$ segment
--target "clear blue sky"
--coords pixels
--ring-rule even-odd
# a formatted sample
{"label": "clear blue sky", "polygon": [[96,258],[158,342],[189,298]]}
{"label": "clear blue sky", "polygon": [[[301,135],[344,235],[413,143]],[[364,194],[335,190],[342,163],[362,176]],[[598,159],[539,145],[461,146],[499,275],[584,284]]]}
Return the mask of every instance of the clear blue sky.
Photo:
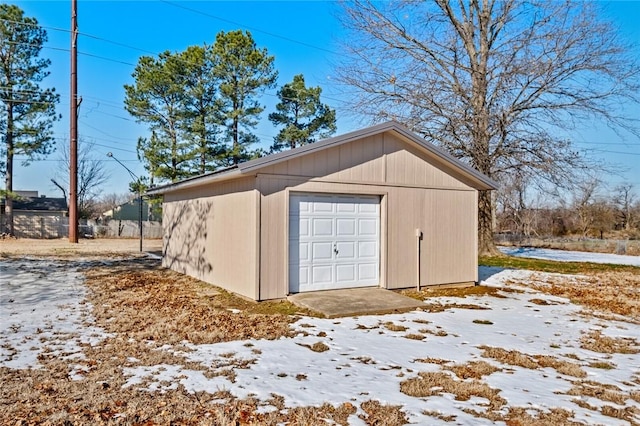
{"label": "clear blue sky", "polygon": [[[189,46],[212,42],[219,31],[242,29],[251,31],[258,45],[267,48],[274,57],[279,74],[279,85],[290,82],[295,74],[303,73],[308,84],[323,87],[323,101],[338,110],[338,134],[354,130],[362,124],[341,109],[348,94],[332,80],[332,64],[340,58],[338,45],[342,32],[336,16],[340,12],[337,2],[309,1],[254,2],[246,1],[223,2],[213,1],[92,1],[78,0],[78,17],[80,36],[78,46],[78,93],[83,99],[79,115],[79,139],[94,142],[94,156],[104,161],[110,177],[103,193],[126,193],[131,179],[124,169],[105,155],[110,151],[138,175],[146,173],[137,159],[135,148],[138,137],[147,135],[145,127],[135,123],[124,108],[124,84],[132,84],[131,74],[140,56],[154,54],[165,50],[180,51]],[[64,117],[56,124],[54,132],[58,143],[67,145],[69,132],[69,55],[70,1],[19,1],[15,3],[47,29],[50,40],[41,54],[52,61],[51,74],[45,81],[46,86],[54,86],[61,95],[58,111]],[[633,183],[640,194],[640,139],[628,137],[625,141],[596,122],[591,128],[572,135],[580,147],[597,150],[594,154],[606,161],[620,165],[623,175],[607,178],[611,185],[624,181]],[[54,153],[45,160],[34,162],[28,168],[16,164],[14,189],[33,189],[50,196],[62,196],[50,182],[59,167],[58,154]],[[606,2],[606,13],[620,29],[622,35],[639,47],[635,54],[640,54],[640,1]],[[268,107],[256,132],[265,147],[269,146],[276,131],[265,118],[277,102],[273,88],[261,100]]]}

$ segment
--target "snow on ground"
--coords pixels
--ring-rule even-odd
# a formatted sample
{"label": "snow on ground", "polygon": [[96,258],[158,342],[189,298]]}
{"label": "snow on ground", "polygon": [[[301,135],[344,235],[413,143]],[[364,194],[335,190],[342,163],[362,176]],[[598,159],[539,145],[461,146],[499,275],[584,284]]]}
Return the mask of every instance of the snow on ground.
{"label": "snow on ground", "polygon": [[[429,299],[429,302],[474,304],[485,309],[448,308],[441,312],[415,311],[403,314],[366,316],[337,319],[302,318],[293,325],[298,332],[297,337],[274,340],[253,340],[201,345],[186,343],[188,350],[177,353],[208,368],[207,372],[188,369],[180,365],[141,365],[123,368],[127,386],[144,391],[164,392],[183,385],[187,392],[227,390],[239,398],[252,396],[266,402],[274,394],[282,396],[287,407],[350,403],[357,407],[368,399],[401,406],[412,422],[420,424],[448,424],[424,413],[429,410],[456,416],[456,424],[489,424],[493,422],[469,414],[469,409],[481,412],[487,410],[488,400],[476,396],[461,402],[451,394],[419,398],[400,393],[400,383],[423,372],[443,371],[439,364],[424,362],[427,357],[450,361],[450,365],[483,360],[501,369],[481,379],[500,393],[510,407],[525,407],[533,413],[559,407],[574,411],[576,419],[588,424],[629,424],[622,420],[605,416],[583,405],[602,406],[605,402],[591,397],[565,395],[579,379],[548,368],[531,369],[503,364],[496,360],[482,357],[482,345],[518,351],[530,355],[549,355],[578,364],[588,374],[584,380],[617,386],[622,392],[631,393],[640,372],[640,354],[603,354],[580,348],[580,338],[586,332],[597,330],[606,336],[640,339],[640,325],[575,315],[582,309],[562,298],[542,294],[513,283],[526,283],[546,274],[488,268],[481,271],[485,284],[502,288],[501,297],[485,296]],[[85,292],[80,274],[62,263],[24,260],[20,261],[0,261],[0,366],[12,368],[38,368],[37,356],[48,346],[61,356],[82,357],[81,342],[96,343],[105,335],[101,330],[81,323],[87,320],[90,307],[82,302]],[[616,367],[610,370],[590,367],[594,362],[605,362]],[[315,352],[310,348],[320,341],[329,348],[323,352]],[[640,410],[640,403],[628,398],[625,405]],[[362,423],[354,414],[350,419],[353,425]],[[545,300],[547,304],[532,303],[533,298]],[[422,335],[422,340],[411,339],[407,335]],[[505,291],[516,286],[522,292]],[[277,409],[265,403],[263,410]],[[582,407],[574,403],[575,398],[582,401]],[[608,401],[609,406],[625,408]],[[167,346],[158,350],[175,351]],[[633,421],[640,422],[636,413]]]}
{"label": "snow on ground", "polygon": [[549,260],[562,261],[587,262],[609,264],[618,264],[623,265],[640,266],[640,256],[619,255],[615,254],[599,253],[576,251],[570,251],[540,248],[526,247],[498,247],[502,253],[513,256]]}
{"label": "snow on ground", "polygon": [[[173,389],[179,382],[190,392],[226,390],[241,398],[251,396],[267,401],[273,393],[283,396],[287,406],[319,405],[325,402],[340,404],[348,400],[355,405],[371,399],[402,406],[412,422],[433,424],[437,419],[421,414],[426,410],[434,410],[448,415],[454,413],[459,424],[492,424],[464,412],[465,408],[483,411],[488,401],[479,397],[457,402],[451,394],[415,399],[400,392],[400,382],[417,375],[419,371],[440,371],[440,366],[417,361],[426,358],[438,358],[460,363],[483,359],[505,369],[489,376],[486,381],[491,387],[499,389],[510,405],[545,411],[553,407],[563,407],[576,412],[576,418],[590,424],[627,424],[622,421],[581,408],[571,401],[577,397],[565,395],[577,378],[560,374],[549,368],[535,370],[503,365],[481,356],[483,345],[518,351],[531,355],[552,355],[573,362],[566,354],[577,357],[589,380],[615,385],[629,393],[632,375],[640,370],[640,355],[605,355],[580,348],[580,338],[585,331],[598,330],[609,336],[640,339],[640,327],[627,323],[598,320],[578,320],[575,314],[581,309],[567,300],[526,290],[522,293],[504,292],[504,298],[489,297],[439,298],[438,302],[477,304],[487,310],[449,309],[439,313],[417,311],[403,314],[336,319],[304,318],[296,323],[298,337],[273,341],[239,341],[208,345],[188,345],[191,351],[181,354],[221,374],[235,364],[246,368],[235,368],[236,377],[232,381],[223,374],[216,376],[175,366],[160,365],[125,368],[124,373],[130,378],[125,386],[139,386],[154,391]],[[499,286],[510,280],[528,280],[533,273],[524,271],[503,271],[487,278],[486,285]],[[591,368],[587,364],[604,360],[617,366],[613,371]],[[330,350],[318,353],[308,347],[318,342],[326,344]],[[405,331],[391,331],[383,325],[389,322],[406,327]],[[550,305],[539,305],[528,302],[535,297],[548,301]],[[426,338],[418,341],[404,336],[421,333]],[[588,399],[590,404],[596,405],[597,400]],[[489,320],[492,324],[473,323]],[[629,402],[640,409],[640,403]]]}
{"label": "snow on ground", "polygon": [[65,262],[28,259],[17,261],[0,261],[0,366],[17,369],[39,368],[38,357],[43,355],[60,357],[82,359],[82,344],[95,345],[106,336],[104,332],[96,327],[86,326],[85,322],[92,321],[88,314],[91,308],[84,300],[86,292],[82,274]]}

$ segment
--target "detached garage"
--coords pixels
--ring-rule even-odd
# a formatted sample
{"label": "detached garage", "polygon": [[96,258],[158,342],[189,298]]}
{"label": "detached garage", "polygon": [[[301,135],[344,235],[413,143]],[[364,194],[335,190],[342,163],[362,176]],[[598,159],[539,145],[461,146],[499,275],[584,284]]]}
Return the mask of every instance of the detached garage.
{"label": "detached garage", "polygon": [[149,190],[149,194],[163,194],[163,265],[255,300],[279,299],[293,293],[334,289],[377,286],[389,289],[436,285],[470,285],[477,281],[477,209],[478,191],[495,189],[493,181],[427,142],[396,122],[389,122],[284,152],[243,163],[233,167]]}

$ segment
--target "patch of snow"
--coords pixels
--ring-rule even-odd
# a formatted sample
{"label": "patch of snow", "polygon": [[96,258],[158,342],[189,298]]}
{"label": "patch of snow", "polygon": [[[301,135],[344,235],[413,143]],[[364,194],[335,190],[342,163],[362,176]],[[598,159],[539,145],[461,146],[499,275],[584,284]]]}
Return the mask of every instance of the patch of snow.
{"label": "patch of snow", "polygon": [[61,357],[67,359],[83,359],[82,344],[95,345],[107,336],[102,329],[85,324],[92,321],[88,313],[92,307],[83,301],[86,293],[81,273],[67,262],[47,261],[26,258],[19,261],[0,261],[0,351],[0,366],[16,369],[40,368],[38,357]]}
{"label": "patch of snow", "polygon": [[[124,369],[129,378],[127,387],[149,379],[155,386],[146,385],[145,389],[167,389],[158,383],[180,383],[190,392],[226,389],[239,398],[254,396],[264,401],[274,393],[283,396],[288,407],[319,405],[326,402],[336,405],[349,401],[358,407],[362,402],[373,399],[385,404],[401,405],[412,422],[438,424],[439,420],[422,414],[427,409],[455,415],[457,423],[492,424],[487,420],[474,417],[462,410],[486,410],[487,401],[483,398],[473,398],[468,401],[456,401],[451,394],[416,399],[400,392],[400,383],[417,375],[421,371],[440,371],[440,366],[418,361],[425,358],[450,360],[450,365],[481,359],[503,369],[484,378],[484,382],[498,390],[511,406],[519,406],[542,412],[559,406],[578,413],[577,417],[590,423],[621,424],[626,423],[580,407],[571,401],[577,397],[565,395],[577,378],[561,374],[551,368],[531,369],[508,365],[481,356],[483,346],[497,347],[530,355],[551,355],[566,361],[578,363],[589,373],[588,379],[613,384],[628,392],[631,375],[640,367],[640,355],[602,354],[580,348],[582,334],[596,328],[610,336],[640,338],[640,330],[636,325],[596,319],[574,320],[581,309],[566,299],[542,294],[529,289],[521,293],[503,292],[504,298],[481,296],[430,299],[428,302],[476,304],[491,308],[487,310],[452,308],[436,313],[417,311],[401,314],[334,319],[305,318],[294,326],[298,334],[293,339],[266,340],[238,341],[205,345],[185,344],[190,350],[178,354],[220,373],[232,363],[242,364],[252,360],[247,368],[235,368],[236,377],[233,383],[222,374],[209,379],[200,372],[174,366],[159,374],[153,365]],[[484,284],[501,287],[529,281],[542,274],[537,272],[505,270],[489,276]],[[607,359],[618,366],[614,372],[585,367],[590,361]],[[324,352],[313,352],[309,346],[320,341],[330,348]],[[389,322],[406,327],[406,331],[391,331],[384,326]],[[537,305],[528,301],[534,297],[550,301],[549,305]],[[424,340],[407,339],[406,334],[424,334]],[[436,336],[423,330],[444,331],[447,336]],[[477,319],[490,320],[492,324],[476,324]],[[577,356],[579,362],[566,355]]]}
{"label": "patch of snow", "polygon": [[[250,340],[198,345],[186,342],[179,346],[164,345],[155,349],[174,353],[203,366],[207,371],[169,364],[131,366],[141,362],[130,355],[122,371],[127,379],[125,387],[151,392],[168,392],[182,385],[187,392],[204,391],[210,393],[226,390],[239,398],[254,396],[265,403],[275,394],[282,396],[286,407],[352,404],[359,410],[349,418],[350,424],[365,424],[357,416],[362,413],[361,402],[376,400],[383,404],[399,405],[414,424],[451,424],[423,413],[431,411],[455,417],[455,424],[491,425],[492,421],[474,416],[470,411],[486,411],[488,399],[475,396],[466,401],[456,400],[455,395],[445,393],[425,398],[411,397],[399,391],[401,383],[424,372],[449,372],[436,363],[425,362],[427,358],[444,360],[446,366],[484,360],[501,370],[480,379],[507,401],[504,412],[510,407],[522,407],[532,414],[561,408],[575,412],[575,420],[590,424],[616,425],[629,423],[577,405],[574,401],[579,399],[595,407],[617,405],[589,397],[565,395],[575,382],[587,380],[615,386],[626,394],[638,388],[634,381],[640,371],[640,354],[602,354],[582,348],[580,340],[587,332],[598,331],[605,336],[640,340],[640,326],[627,322],[579,315],[583,308],[564,298],[537,292],[527,285],[533,282],[543,282],[558,274],[487,268],[480,270],[484,284],[498,288],[500,297],[481,296],[431,298],[428,303],[448,304],[448,308],[440,312],[415,311],[401,314],[364,316],[336,319],[305,318],[292,325],[296,336],[274,340]],[[89,306],[81,303],[85,291],[80,273],[56,262],[4,261],[0,263],[0,366],[12,368],[37,368],[37,356],[49,353],[76,359],[82,357],[81,343],[97,343],[105,334],[97,328],[86,326]],[[568,376],[550,368],[529,369],[482,357],[484,346],[517,351],[529,356],[548,355],[579,365],[588,375],[584,379]],[[71,379],[81,379],[85,368],[78,364],[72,370]],[[588,366],[596,362],[608,362],[616,367],[610,370]],[[320,342],[330,349],[315,353],[310,346]],[[476,305],[487,309],[463,309],[454,304]],[[388,323],[405,327],[403,331],[390,331]],[[636,401],[627,400],[625,407],[640,408]],[[423,340],[406,338],[410,334],[422,334]],[[276,408],[267,404],[259,408],[265,412]],[[549,304],[535,304],[533,298],[545,300]],[[632,422],[640,422],[640,414],[633,414]],[[580,284],[580,277],[564,277]],[[234,374],[233,380],[227,373],[231,368]]]}
{"label": "patch of snow", "polygon": [[640,256],[620,255],[614,254],[573,251],[540,248],[518,247],[508,247],[500,246],[498,248],[502,253],[513,256],[539,259],[572,262],[587,262],[609,264],[629,265],[634,266],[640,266]]}

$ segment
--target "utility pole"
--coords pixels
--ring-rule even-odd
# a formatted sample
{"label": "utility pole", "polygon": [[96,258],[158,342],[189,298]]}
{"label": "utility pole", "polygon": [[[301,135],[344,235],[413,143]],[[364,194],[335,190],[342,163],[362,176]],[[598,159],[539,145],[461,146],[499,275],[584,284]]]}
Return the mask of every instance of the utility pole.
{"label": "utility pole", "polygon": [[78,33],[77,22],[77,0],[71,0],[71,34],[70,101],[70,178],[69,201],[69,243],[78,243],[78,215],[77,192],[77,147],[78,137],[77,120],[78,116],[77,111],[78,107],[77,94],[77,37]]}

